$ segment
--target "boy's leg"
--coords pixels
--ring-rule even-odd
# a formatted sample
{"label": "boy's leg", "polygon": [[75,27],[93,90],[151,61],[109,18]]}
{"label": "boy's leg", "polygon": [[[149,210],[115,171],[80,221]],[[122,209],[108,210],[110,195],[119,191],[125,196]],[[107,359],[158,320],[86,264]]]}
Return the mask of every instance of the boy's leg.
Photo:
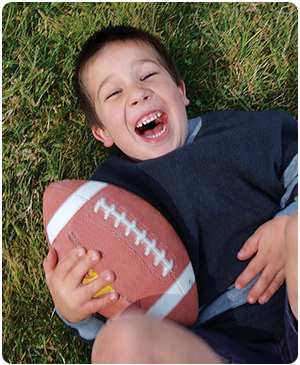
{"label": "boy's leg", "polygon": [[112,322],[104,329],[100,332],[95,341],[92,352],[92,363],[196,363],[223,363],[208,345],[198,337],[184,328],[168,321],[159,322],[135,313],[130,313],[123,316],[116,321]]}
{"label": "boy's leg", "polygon": [[285,233],[286,251],[286,282],[290,306],[293,313],[298,321],[298,211],[291,216],[291,217],[286,227]]}

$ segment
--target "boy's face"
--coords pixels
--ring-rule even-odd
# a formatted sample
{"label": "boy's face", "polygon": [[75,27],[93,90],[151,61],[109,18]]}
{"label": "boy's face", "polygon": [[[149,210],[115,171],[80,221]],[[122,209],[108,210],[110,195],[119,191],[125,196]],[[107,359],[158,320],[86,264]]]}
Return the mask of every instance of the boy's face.
{"label": "boy's face", "polygon": [[187,116],[185,107],[190,103],[186,97],[184,84],[177,86],[167,71],[160,63],[155,53],[146,43],[131,41],[112,43],[90,60],[86,69],[86,85],[93,99],[95,109],[99,119],[103,125],[103,129],[96,126],[92,128],[94,136],[103,142],[106,147],[110,147],[115,143],[126,155],[135,160],[146,160],[156,158],[166,154],[184,145],[188,134]]}

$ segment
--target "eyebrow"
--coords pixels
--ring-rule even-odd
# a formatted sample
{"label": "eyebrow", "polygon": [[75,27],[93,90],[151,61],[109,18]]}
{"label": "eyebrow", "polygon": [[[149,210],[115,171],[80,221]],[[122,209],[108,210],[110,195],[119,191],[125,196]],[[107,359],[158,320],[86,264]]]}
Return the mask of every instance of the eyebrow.
{"label": "eyebrow", "polygon": [[139,60],[135,63],[144,63],[149,62],[154,63],[159,66],[161,65],[154,60],[152,59],[142,59],[140,60]]}
{"label": "eyebrow", "polygon": [[[114,74],[112,74],[105,78],[101,83],[97,91],[97,95],[99,99],[100,92],[103,87],[108,83],[109,83],[110,79],[112,78]],[[149,63],[153,63],[158,66],[161,67],[160,63],[156,62],[155,60],[149,59],[141,59],[137,61],[136,60],[135,64],[143,64],[149,62]]]}

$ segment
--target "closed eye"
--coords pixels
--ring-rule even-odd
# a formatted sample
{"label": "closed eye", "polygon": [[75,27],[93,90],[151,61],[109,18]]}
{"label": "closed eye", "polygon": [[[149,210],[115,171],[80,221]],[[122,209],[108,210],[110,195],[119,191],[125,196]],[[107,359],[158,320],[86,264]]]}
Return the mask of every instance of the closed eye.
{"label": "closed eye", "polygon": [[118,94],[119,93],[121,92],[119,91],[114,91],[114,92],[108,95],[105,100],[107,100],[113,96]]}
{"label": "closed eye", "polygon": [[156,75],[158,73],[155,72],[151,72],[153,73],[150,73],[145,76],[141,79],[143,81],[151,77],[152,76]]}

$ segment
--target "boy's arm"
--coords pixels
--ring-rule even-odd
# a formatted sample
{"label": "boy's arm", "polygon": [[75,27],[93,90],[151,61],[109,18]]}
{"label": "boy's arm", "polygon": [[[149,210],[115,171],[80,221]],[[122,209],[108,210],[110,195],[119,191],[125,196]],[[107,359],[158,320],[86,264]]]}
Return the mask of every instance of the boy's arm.
{"label": "boy's arm", "polygon": [[246,242],[238,254],[238,259],[245,260],[256,254],[242,273],[237,279],[235,283],[236,288],[241,289],[256,276],[261,272],[260,277],[248,295],[248,302],[252,304],[257,301],[261,304],[265,304],[280,287],[283,283],[285,279],[285,239],[284,234],[286,225],[289,219],[290,215],[298,209],[298,154],[296,154],[285,170],[281,179],[281,183],[285,192],[281,199],[280,204],[281,210],[276,214],[274,218],[261,226],[257,230]]}

